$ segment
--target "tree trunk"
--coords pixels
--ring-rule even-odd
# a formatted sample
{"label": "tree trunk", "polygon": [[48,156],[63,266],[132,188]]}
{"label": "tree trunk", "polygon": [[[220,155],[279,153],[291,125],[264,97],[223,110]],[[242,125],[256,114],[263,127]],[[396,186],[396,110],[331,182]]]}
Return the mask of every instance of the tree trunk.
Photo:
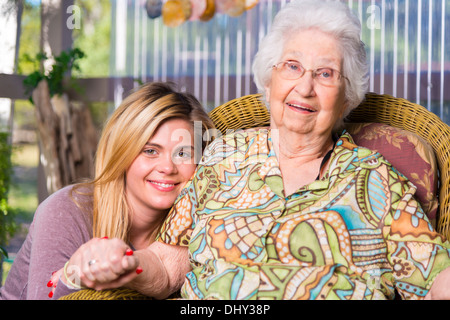
{"label": "tree trunk", "polygon": [[43,80],[33,92],[33,100],[36,107],[36,114],[41,162],[44,168],[47,190],[50,194],[65,186],[79,181],[83,178],[93,178],[94,174],[94,159],[98,138],[89,109],[85,104],[81,103],[77,104],[69,100],[66,94],[59,96],[50,97],[47,81]]}

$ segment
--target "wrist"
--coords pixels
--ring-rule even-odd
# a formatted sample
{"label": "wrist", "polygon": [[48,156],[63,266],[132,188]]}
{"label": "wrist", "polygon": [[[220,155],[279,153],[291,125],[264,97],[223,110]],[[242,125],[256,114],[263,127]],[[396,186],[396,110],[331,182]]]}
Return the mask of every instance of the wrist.
{"label": "wrist", "polygon": [[138,269],[136,269],[137,276],[125,286],[127,287],[157,299],[163,299],[167,297],[171,294],[169,286],[169,280],[163,264],[158,255],[148,248],[136,251],[135,253],[138,257],[140,263]]}
{"label": "wrist", "polygon": [[81,285],[81,281],[79,277],[76,272],[78,268],[78,266],[74,265],[70,265],[70,260],[66,262],[66,263],[63,270],[63,274],[61,275],[60,279],[68,288],[77,290],[84,289],[83,285],[82,287]]}

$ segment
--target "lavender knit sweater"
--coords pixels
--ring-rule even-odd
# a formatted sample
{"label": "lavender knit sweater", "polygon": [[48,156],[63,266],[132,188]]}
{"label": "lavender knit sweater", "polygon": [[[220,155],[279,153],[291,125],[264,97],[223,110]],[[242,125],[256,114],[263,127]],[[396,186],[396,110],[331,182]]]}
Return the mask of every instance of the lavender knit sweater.
{"label": "lavender knit sweater", "polygon": [[[61,269],[79,247],[92,238],[92,197],[73,193],[73,197],[77,200],[78,206],[71,197],[70,192],[73,186],[68,186],[54,193],[39,205],[35,214],[26,239],[15,259],[4,286],[0,290],[0,299],[26,300],[49,299],[48,295],[51,290],[47,285],[53,271]],[[59,281],[54,294],[53,300],[76,291],[65,286],[63,282]]]}

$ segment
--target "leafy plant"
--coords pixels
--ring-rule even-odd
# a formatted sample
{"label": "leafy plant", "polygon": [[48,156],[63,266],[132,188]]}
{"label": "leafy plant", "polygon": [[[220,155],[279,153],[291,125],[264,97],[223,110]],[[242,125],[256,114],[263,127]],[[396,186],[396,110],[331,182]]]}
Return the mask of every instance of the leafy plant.
{"label": "leafy plant", "polygon": [[[48,83],[49,86],[50,96],[63,94],[65,90],[64,84],[64,80],[67,76],[67,72],[74,70],[80,71],[78,60],[83,58],[85,56],[84,52],[77,48],[74,48],[67,51],[62,51],[60,55],[53,58],[54,62],[50,70],[46,73],[42,71],[40,66],[43,61],[50,59],[43,53],[38,53],[34,60],[26,54],[25,59],[35,64],[37,70],[28,75],[23,82],[25,89],[25,94],[29,96],[29,100],[33,103],[32,96],[32,91],[36,88],[40,81],[45,79]],[[80,89],[73,80],[74,80],[71,76],[69,85],[79,91]]]}
{"label": "leafy plant", "polygon": [[12,148],[8,141],[9,133],[4,132],[0,132],[0,258],[3,255],[7,257],[7,253],[5,249],[1,247],[1,245],[5,245],[9,237],[13,236],[13,235],[17,229],[17,225],[14,219],[14,216],[8,206],[8,194],[11,181],[12,168],[11,155]]}
{"label": "leafy plant", "polygon": [[1,254],[0,256],[4,256],[5,257],[8,259],[9,258],[8,253],[4,248],[0,246],[0,254]]}

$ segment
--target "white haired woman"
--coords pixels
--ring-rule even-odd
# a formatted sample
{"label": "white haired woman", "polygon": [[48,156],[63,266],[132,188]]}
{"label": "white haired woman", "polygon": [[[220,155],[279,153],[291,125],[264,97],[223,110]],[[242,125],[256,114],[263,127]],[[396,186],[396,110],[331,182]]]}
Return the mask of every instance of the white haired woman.
{"label": "white haired woman", "polygon": [[192,270],[187,276],[181,292],[184,298],[217,299],[394,299],[398,293],[401,298],[419,299],[448,294],[449,242],[435,232],[414,197],[415,187],[378,153],[355,145],[350,134],[341,131],[344,117],[361,102],[367,89],[367,69],[364,45],[360,40],[361,27],[358,20],[343,2],[302,0],[289,3],[278,13],[255,58],[254,65],[255,81],[271,111],[270,129],[242,132],[216,139],[205,151],[205,157],[163,226],[160,241],[181,246],[188,243]]}

